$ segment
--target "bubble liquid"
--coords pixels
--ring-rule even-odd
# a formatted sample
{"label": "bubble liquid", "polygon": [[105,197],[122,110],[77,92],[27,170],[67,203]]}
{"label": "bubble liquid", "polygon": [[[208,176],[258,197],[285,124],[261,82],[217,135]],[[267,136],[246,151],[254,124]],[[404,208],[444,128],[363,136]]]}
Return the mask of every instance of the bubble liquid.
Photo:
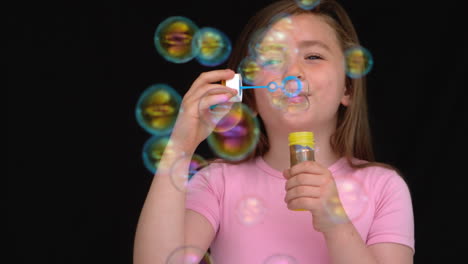
{"label": "bubble liquid", "polygon": [[[314,140],[314,136],[313,132],[304,131],[306,132],[294,132],[290,133],[288,137],[290,150],[290,167],[291,167],[301,162],[306,161],[315,161],[314,150],[315,144]],[[304,209],[294,209],[294,211],[307,211]]]}

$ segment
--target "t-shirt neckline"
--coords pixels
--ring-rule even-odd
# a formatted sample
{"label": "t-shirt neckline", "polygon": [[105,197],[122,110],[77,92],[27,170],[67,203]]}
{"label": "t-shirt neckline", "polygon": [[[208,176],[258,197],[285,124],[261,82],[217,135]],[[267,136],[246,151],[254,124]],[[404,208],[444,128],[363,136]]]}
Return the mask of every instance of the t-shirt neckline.
{"label": "t-shirt neckline", "polygon": [[[278,178],[285,179],[282,173],[282,171],[279,171],[271,167],[270,166],[270,165],[266,163],[262,156],[258,156],[255,161],[256,165],[261,169],[267,173],[267,174]],[[346,157],[341,157],[334,163],[328,167],[328,168],[332,174],[333,174],[346,164]]]}

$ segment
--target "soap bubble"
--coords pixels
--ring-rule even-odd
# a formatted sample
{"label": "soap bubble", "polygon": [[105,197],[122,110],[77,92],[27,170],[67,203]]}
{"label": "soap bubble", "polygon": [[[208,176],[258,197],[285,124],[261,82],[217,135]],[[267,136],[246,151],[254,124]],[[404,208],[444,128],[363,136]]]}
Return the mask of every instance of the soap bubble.
{"label": "soap bubble", "polygon": [[170,133],[176,120],[182,98],[173,88],[166,84],[155,84],[152,85],[144,91],[138,100],[135,113],[138,124],[148,132],[154,135],[162,135]]}
{"label": "soap bubble", "polygon": [[214,88],[206,92],[201,98],[199,102],[198,112],[200,117],[204,122],[207,126],[207,128],[215,132],[224,132],[230,130],[238,124],[242,117],[242,107],[240,102],[230,102],[228,96],[225,94],[228,93],[226,89],[220,88]]}
{"label": "soap bubble", "polygon": [[162,57],[171,62],[176,63],[184,63],[189,61],[197,55],[195,50],[192,47],[192,41],[194,36],[198,30],[198,28],[196,24],[188,18],[180,16],[173,16],[166,19],[157,26],[154,37],[154,42],[157,50]]}
{"label": "soap bubble", "polygon": [[247,56],[240,62],[237,71],[241,74],[243,82],[247,84],[252,85],[259,82],[261,79],[261,70],[262,70],[260,66],[254,57],[250,56]]}
{"label": "soap bubble", "polygon": [[241,224],[248,226],[252,226],[253,225],[258,224],[263,221],[266,212],[266,208],[264,202],[260,198],[253,196],[247,196],[238,201],[236,213]]}
{"label": "soap bubble", "polygon": [[156,172],[165,149],[168,144],[169,140],[169,136],[151,136],[144,144],[142,154],[143,162],[146,168],[154,175]]}
{"label": "soap bubble", "polygon": [[308,96],[310,95],[309,86],[308,82],[292,76],[287,76],[282,82],[281,89],[277,89],[273,90],[275,86],[273,83],[277,84],[278,81],[271,82],[268,86],[273,88],[267,88],[272,92],[268,94],[271,100],[272,105],[277,109],[281,110],[284,113],[297,113],[304,112],[308,110],[310,106],[310,102]]}
{"label": "soap bubble", "polygon": [[221,132],[214,132],[209,135],[207,139],[208,144],[214,153],[223,158],[232,161],[237,161],[241,160],[251,153],[254,148],[255,148],[258,141],[260,132],[258,120],[247,105],[240,103],[238,103],[241,108],[241,118],[237,124],[229,130]]}
{"label": "soap bubble", "polygon": [[310,10],[317,6],[320,2],[320,0],[295,0],[299,7],[306,10]]}
{"label": "soap bubble", "polygon": [[360,78],[364,76],[369,73],[372,68],[373,64],[373,58],[371,54],[368,50],[361,46],[355,46],[350,48],[345,51],[345,62],[346,74],[351,78]]}
{"label": "soap bubble", "polygon": [[173,163],[170,174],[171,176],[171,180],[174,186],[180,191],[185,192],[187,188],[188,183],[196,173],[207,166],[208,162],[201,156],[195,153],[191,158],[187,155],[182,155]]}
{"label": "soap bubble", "polygon": [[295,258],[292,257],[287,255],[277,254],[278,255],[273,255],[267,258],[263,264],[296,264],[298,263]]}
{"label": "soap bubble", "polygon": [[288,76],[283,79],[281,88],[284,94],[289,97],[294,97],[298,95],[303,89],[303,88],[305,81],[301,80],[298,78],[294,76]]}
{"label": "soap bubble", "polygon": [[326,203],[326,208],[327,210],[333,218],[334,222],[341,223],[348,221],[348,220],[353,221],[357,220],[364,214],[367,209],[369,204],[369,200],[367,192],[361,182],[352,175],[348,175],[340,177],[336,177],[335,180],[339,195],[339,200],[337,196]]}
{"label": "soap bubble", "polygon": [[191,246],[184,246],[178,248],[171,253],[167,259],[166,264],[212,264],[213,261],[210,255],[206,252],[197,247]]}
{"label": "soap bubble", "polygon": [[284,73],[291,62],[291,54],[296,51],[293,44],[291,36],[291,32],[293,29],[293,24],[290,16],[284,14],[280,14],[272,19],[271,25],[265,28],[261,29],[254,33],[249,42],[249,52],[266,74],[280,74]]}
{"label": "soap bubble", "polygon": [[192,44],[192,49],[198,52],[196,58],[201,65],[208,66],[216,66],[222,64],[229,56],[231,52],[232,47],[231,42],[227,36],[222,32],[214,28],[204,27],[197,32],[194,37]]}
{"label": "soap bubble", "polygon": [[287,66],[290,61],[288,48],[285,43],[263,43],[257,47],[257,61],[263,70],[272,73],[280,74],[286,71]]}

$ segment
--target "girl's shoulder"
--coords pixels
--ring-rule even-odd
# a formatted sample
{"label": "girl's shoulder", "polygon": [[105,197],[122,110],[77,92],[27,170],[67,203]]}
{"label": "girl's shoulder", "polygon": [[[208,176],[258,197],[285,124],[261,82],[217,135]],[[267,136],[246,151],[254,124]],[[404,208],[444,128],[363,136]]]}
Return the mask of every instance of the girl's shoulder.
{"label": "girl's shoulder", "polygon": [[374,186],[376,185],[387,186],[396,185],[401,186],[406,185],[406,181],[400,171],[396,167],[386,163],[378,162],[372,162],[355,158],[350,161],[352,161],[353,165],[347,164],[351,168],[353,176],[363,181]]}

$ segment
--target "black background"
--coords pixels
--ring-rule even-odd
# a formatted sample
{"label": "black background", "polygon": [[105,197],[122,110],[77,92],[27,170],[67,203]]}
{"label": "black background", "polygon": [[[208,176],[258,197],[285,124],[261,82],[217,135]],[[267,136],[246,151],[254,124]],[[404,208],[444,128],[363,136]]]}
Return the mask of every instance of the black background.
{"label": "black background", "polygon": [[[190,18],[200,27],[215,27],[226,33],[234,42],[248,18],[260,7],[272,1],[201,1],[136,1],[60,2],[18,3],[7,10],[7,35],[8,139],[8,226],[10,263],[132,263],[132,249],[136,225],[152,176],[143,165],[141,151],[143,144],[150,136],[136,122],[134,111],[138,96],[153,83],[168,83],[183,95],[201,72],[213,69],[199,65],[195,60],[182,64],[174,64],[166,61],[157,53],[153,43],[154,30],[161,21],[170,16],[181,15]],[[466,115],[462,111],[462,91],[466,86],[462,79],[466,74],[465,34],[452,12],[462,7],[411,1],[399,2],[365,0],[361,1],[341,1],[353,20],[363,45],[373,53],[375,65],[368,77],[370,117],[377,159],[391,164],[400,169],[406,178],[412,193],[416,228],[416,248],[415,263],[439,263],[436,258],[455,255],[440,253],[451,241],[444,233],[445,226],[435,222],[435,215],[458,213],[447,209],[447,204],[439,201],[439,183],[462,175],[454,164],[460,164],[462,155],[455,154],[461,149],[458,143],[466,133]],[[213,157],[204,141],[197,152],[206,158]],[[460,251],[460,244],[451,244],[450,252]],[[451,184],[450,188],[461,191],[460,185]]]}

